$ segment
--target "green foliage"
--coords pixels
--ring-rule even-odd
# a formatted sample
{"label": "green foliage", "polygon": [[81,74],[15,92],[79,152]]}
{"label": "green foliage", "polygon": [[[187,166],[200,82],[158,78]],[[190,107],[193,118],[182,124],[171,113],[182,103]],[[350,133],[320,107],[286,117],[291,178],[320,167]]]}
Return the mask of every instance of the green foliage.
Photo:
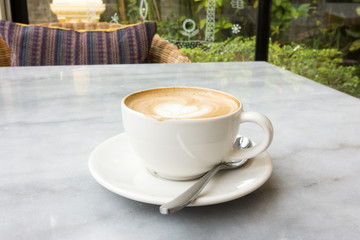
{"label": "green foliage", "polygon": [[[317,10],[310,7],[317,5],[318,0],[307,0],[305,4],[294,4],[302,1],[284,0],[272,0],[271,31],[272,42],[270,45],[269,62],[321,83],[356,96],[360,98],[360,26],[347,24],[344,17],[332,16],[327,25],[318,16]],[[183,48],[182,52],[195,62],[253,61],[255,51],[255,38],[238,37],[238,38],[225,40],[231,31],[230,0],[214,0],[216,5],[215,38],[216,43],[205,43],[200,47],[192,49]],[[161,16],[156,6],[161,4],[160,0],[149,1],[149,11],[146,20],[158,21],[158,34],[167,39],[188,40],[187,36],[181,35],[183,20],[190,18],[196,22],[196,29],[201,29],[195,38],[203,39],[206,26],[206,11],[208,4],[208,0],[178,0],[179,8],[174,10],[169,16]],[[319,31],[318,35],[311,35],[308,39],[302,40],[301,46],[290,42],[288,37],[289,29],[295,20],[302,17],[314,22]],[[124,0],[126,8],[126,24],[142,21],[139,12],[138,0]],[[241,12],[233,22],[242,26],[241,34],[250,36],[254,34],[249,16]],[[247,0],[247,6],[258,7],[258,0]],[[110,21],[113,13],[108,17],[102,16],[103,20]],[[356,10],[360,16],[360,6]],[[248,27],[250,31],[244,31]]]}
{"label": "green foliage", "polygon": [[210,43],[205,43],[200,47],[195,48],[191,49],[183,48],[180,50],[193,61],[191,62],[220,62],[243,61],[249,61],[253,60],[254,56],[255,48],[255,38],[250,38],[238,37],[233,40],[229,39],[223,42],[217,43],[218,42]]}
{"label": "green foliage", "polygon": [[157,33],[164,38],[167,39],[185,40],[188,38],[181,34],[182,26],[183,22],[186,18],[185,16],[177,17],[176,18],[174,13],[172,13],[166,21],[162,21],[157,23]]}
{"label": "green foliage", "polygon": [[308,15],[310,4],[301,4],[300,6],[296,7],[292,4],[290,0],[273,0],[272,4],[271,13],[271,34],[274,40],[284,43],[287,41],[287,37],[285,33],[291,26],[294,20],[300,17],[308,17]]}
{"label": "green foliage", "polygon": [[352,52],[356,51],[360,49],[360,38],[351,43],[349,50],[351,52]]}
{"label": "green foliage", "polygon": [[319,34],[303,41],[304,42],[316,49],[321,48],[336,48],[340,50],[343,54],[345,59],[351,59],[356,60],[360,62],[360,25],[349,25],[345,23],[344,19],[337,19],[337,22],[332,24],[332,28],[320,28]]}
{"label": "green foliage", "polygon": [[128,23],[135,23],[140,21],[139,6],[138,8],[137,1],[135,0],[128,0],[127,3],[126,12],[126,16],[128,20]]}
{"label": "green foliage", "polygon": [[269,62],[273,64],[323,84],[358,97],[360,97],[360,74],[357,72],[360,66],[347,66],[343,64],[342,56],[342,52],[336,49],[314,49],[307,47],[293,44],[281,46],[277,44],[271,44],[270,47]]}
{"label": "green foliage", "polygon": [[[311,17],[307,20],[314,21],[318,29],[318,33],[312,35],[307,38],[300,41],[316,49],[333,48],[339,49],[343,53],[342,57],[345,61],[360,62],[360,25],[355,22],[349,21],[348,12],[342,11],[340,7],[340,9],[335,10],[336,6],[334,5],[329,5],[328,15],[323,15],[327,17],[326,18],[318,14],[318,10],[310,10]],[[360,15],[360,7],[354,10]],[[333,15],[330,13],[334,11],[338,11],[338,14]],[[318,1],[316,0],[312,0],[315,7]],[[360,0],[355,0],[359,2]]]}
{"label": "green foliage", "polygon": [[[229,17],[227,14],[223,14],[224,9],[230,8],[230,1],[228,0],[227,1],[223,0],[215,0],[216,12],[215,33],[215,41],[224,41],[225,39],[225,35],[227,34],[223,34],[223,31],[231,28],[233,24],[229,22]],[[192,0],[196,3],[197,9],[196,13],[200,13],[202,11],[206,12],[206,11],[208,4],[208,0]],[[206,26],[206,18],[200,20],[199,25],[201,30],[205,30]]]}
{"label": "green foliage", "polygon": [[[342,63],[342,53],[336,49],[325,49],[319,50],[310,48],[303,45],[297,45],[293,43],[281,46],[277,43],[270,43],[269,56],[269,62],[273,64],[318,82],[355,96],[360,97],[360,65],[356,66],[347,66]],[[254,59],[255,45],[255,38],[249,38],[239,37],[232,40],[228,40],[222,43],[207,43],[200,47],[192,49],[184,48],[180,50],[194,62],[219,62],[242,61],[251,61]]]}
{"label": "green foliage", "polygon": [[[200,12],[202,8],[207,8],[208,4],[208,0],[192,0],[197,3],[198,3],[197,12]],[[219,12],[219,10],[220,8],[226,6],[224,7],[229,7],[229,2],[231,1],[219,0],[215,0],[216,7]]]}

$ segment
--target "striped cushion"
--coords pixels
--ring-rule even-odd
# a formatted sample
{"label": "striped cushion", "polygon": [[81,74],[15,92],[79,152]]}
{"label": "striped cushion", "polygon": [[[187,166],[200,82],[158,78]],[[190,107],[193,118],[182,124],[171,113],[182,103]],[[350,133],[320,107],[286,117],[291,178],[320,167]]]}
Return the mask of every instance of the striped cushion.
{"label": "striped cushion", "polygon": [[146,62],[153,37],[156,32],[156,22],[149,22],[125,26],[116,29],[87,31],[81,30],[77,31],[37,26],[30,26],[4,21],[0,21],[0,33],[11,50],[11,66],[64,65],[104,64],[119,64],[142,63]]}

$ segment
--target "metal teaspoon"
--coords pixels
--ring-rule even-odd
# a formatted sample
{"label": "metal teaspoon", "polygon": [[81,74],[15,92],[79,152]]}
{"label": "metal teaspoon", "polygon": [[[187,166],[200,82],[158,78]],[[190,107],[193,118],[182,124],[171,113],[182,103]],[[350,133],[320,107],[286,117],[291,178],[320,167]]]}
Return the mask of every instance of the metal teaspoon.
{"label": "metal teaspoon", "polygon": [[[247,159],[243,159],[235,162],[223,162],[216,166],[199,179],[196,183],[187,190],[177,197],[171,201],[162,205],[159,209],[161,214],[171,214],[176,212],[182,209],[196,199],[199,194],[214,175],[219,171],[223,169],[232,169],[239,168],[247,162]],[[240,136],[236,140],[234,144],[234,148],[239,149],[249,148],[252,146],[252,142],[248,138]]]}

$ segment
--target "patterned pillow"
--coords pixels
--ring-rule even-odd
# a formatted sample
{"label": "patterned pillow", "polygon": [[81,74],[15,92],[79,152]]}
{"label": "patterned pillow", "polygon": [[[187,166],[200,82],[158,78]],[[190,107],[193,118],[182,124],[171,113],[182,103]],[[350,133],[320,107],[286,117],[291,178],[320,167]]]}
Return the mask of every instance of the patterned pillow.
{"label": "patterned pillow", "polygon": [[8,45],[11,51],[11,66],[64,65],[104,64],[119,64],[142,63],[146,62],[152,40],[156,32],[156,22],[148,22],[132,25],[126,25],[120,28],[103,30],[93,30],[89,31],[81,30],[76,31],[70,30],[25,25],[4,21],[0,21],[0,34]]}

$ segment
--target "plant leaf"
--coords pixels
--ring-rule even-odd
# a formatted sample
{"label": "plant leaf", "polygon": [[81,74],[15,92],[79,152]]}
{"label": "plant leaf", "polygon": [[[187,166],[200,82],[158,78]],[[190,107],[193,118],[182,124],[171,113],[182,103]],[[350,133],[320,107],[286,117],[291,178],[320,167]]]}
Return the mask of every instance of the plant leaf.
{"label": "plant leaf", "polygon": [[281,19],[281,18],[283,15],[281,11],[282,10],[277,10],[279,11],[276,11],[275,15],[277,19]]}
{"label": "plant leaf", "polygon": [[291,16],[295,19],[297,19],[298,18],[300,14],[299,11],[295,10],[297,9],[292,9],[291,12]]}
{"label": "plant leaf", "polygon": [[203,29],[205,27],[206,23],[206,19],[202,19],[200,22],[200,28]]}
{"label": "plant leaf", "polygon": [[350,47],[349,51],[354,52],[352,51],[356,51],[360,49],[360,39],[358,39],[352,43]]}
{"label": "plant leaf", "polygon": [[310,5],[311,4],[303,4],[299,6],[298,9],[297,9],[301,17],[302,16],[307,16],[308,14],[309,9]]}
{"label": "plant leaf", "polygon": [[351,29],[346,29],[346,33],[350,36],[356,38],[360,38],[360,31],[350,30]]}
{"label": "plant leaf", "polygon": [[202,2],[198,5],[197,12],[200,12],[203,7],[204,9],[204,3]]}
{"label": "plant leaf", "polygon": [[222,26],[224,27],[222,28],[227,29],[232,27],[232,24],[231,23],[227,23]]}
{"label": "plant leaf", "polygon": [[256,0],[253,5],[254,8],[257,8],[258,4],[258,0]]}

